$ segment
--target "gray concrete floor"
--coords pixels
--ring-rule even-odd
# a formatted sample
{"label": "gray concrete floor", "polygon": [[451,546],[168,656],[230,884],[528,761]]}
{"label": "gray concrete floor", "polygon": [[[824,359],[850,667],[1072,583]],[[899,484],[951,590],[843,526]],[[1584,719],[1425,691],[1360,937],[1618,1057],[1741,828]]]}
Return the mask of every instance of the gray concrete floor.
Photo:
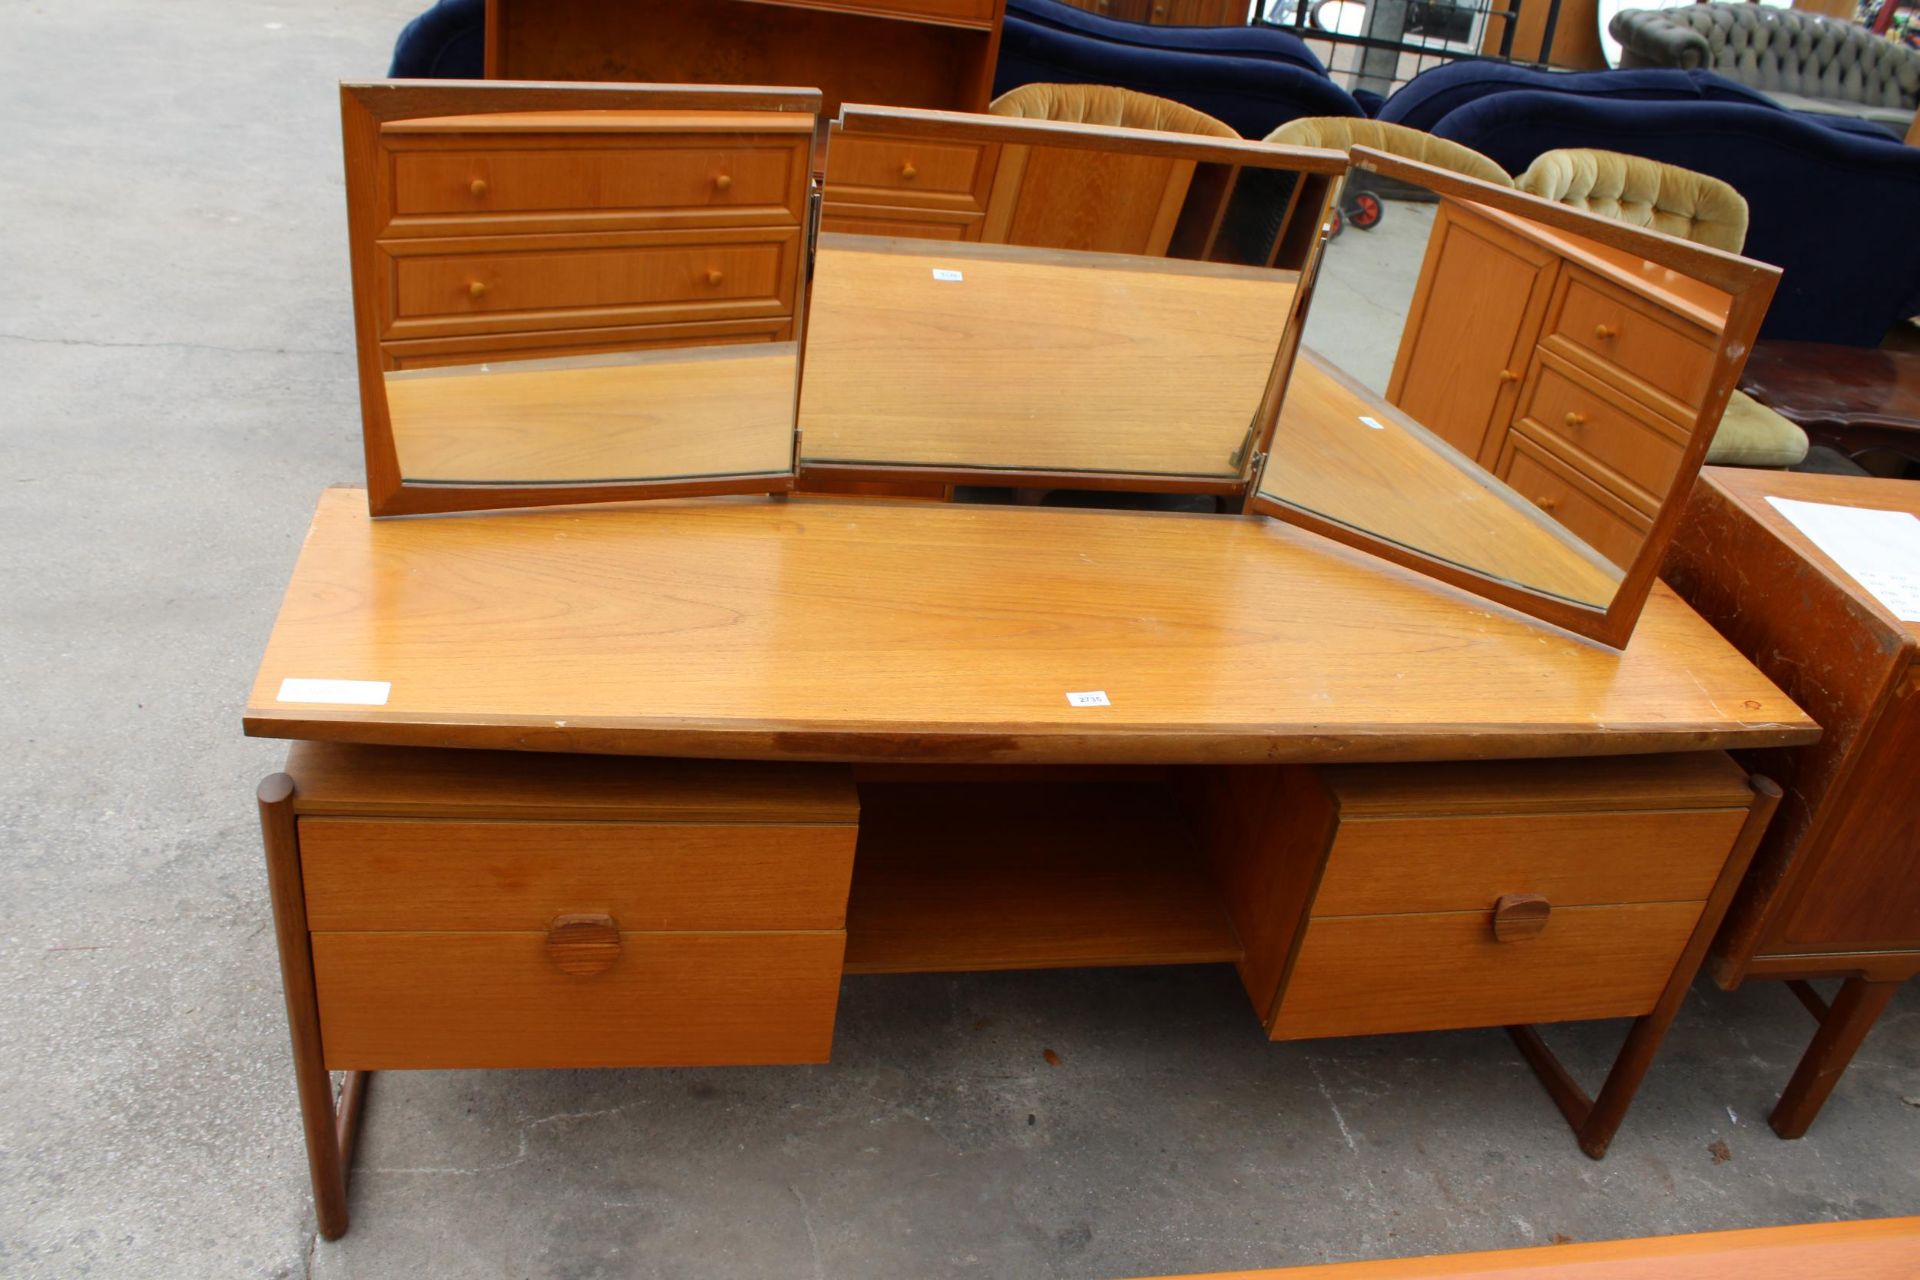
{"label": "gray concrete floor", "polygon": [[[1497,1032],[1267,1046],[1230,974],[1220,968],[848,981],[833,1066],[775,1070],[385,1075],[375,1080],[345,1241],[315,1243],[250,794],[280,751],[239,735],[242,698],[318,489],[360,476],[334,80],[380,73],[393,35],[419,1],[41,1],[0,6],[0,685],[7,760],[0,772],[0,1275],[14,1277],[750,1276],[1132,1276],[1920,1211],[1920,990],[1899,999],[1806,1141],[1777,1142],[1762,1119],[1810,1027],[1780,987],[1696,992],[1609,1159],[1586,1161]],[[1580,1070],[1593,1080],[1620,1028],[1606,1023],[1557,1033]]]}

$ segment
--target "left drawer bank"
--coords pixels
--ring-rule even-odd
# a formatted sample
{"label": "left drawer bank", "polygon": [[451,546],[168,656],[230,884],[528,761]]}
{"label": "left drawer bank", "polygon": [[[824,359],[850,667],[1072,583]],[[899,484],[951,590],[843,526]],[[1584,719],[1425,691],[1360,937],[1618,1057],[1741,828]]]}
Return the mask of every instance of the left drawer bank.
{"label": "left drawer bank", "polygon": [[405,749],[300,742],[287,760],[322,1054],[329,1070],[730,1065],[821,1062],[829,1057],[845,943],[845,913],[858,824],[857,796],[848,770],[836,767]]}

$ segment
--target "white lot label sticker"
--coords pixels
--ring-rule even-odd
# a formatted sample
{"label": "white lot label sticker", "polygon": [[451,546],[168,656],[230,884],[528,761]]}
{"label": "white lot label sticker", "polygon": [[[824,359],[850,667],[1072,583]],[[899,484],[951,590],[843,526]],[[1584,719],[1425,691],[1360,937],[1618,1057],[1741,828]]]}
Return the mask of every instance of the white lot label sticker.
{"label": "white lot label sticker", "polygon": [[937,281],[948,282],[961,282],[964,274],[959,270],[935,268],[931,270],[933,279]]}
{"label": "white lot label sticker", "polygon": [[1108,695],[1103,691],[1068,692],[1065,695],[1070,705],[1078,707],[1102,707],[1111,705]]}
{"label": "white lot label sticker", "polygon": [[392,682],[380,681],[329,679],[285,678],[280,686],[276,700],[283,703],[303,703],[379,706],[387,704]]}
{"label": "white lot label sticker", "polygon": [[1371,417],[1363,415],[1359,417],[1359,421],[1366,426],[1375,430],[1385,430],[1383,424]]}

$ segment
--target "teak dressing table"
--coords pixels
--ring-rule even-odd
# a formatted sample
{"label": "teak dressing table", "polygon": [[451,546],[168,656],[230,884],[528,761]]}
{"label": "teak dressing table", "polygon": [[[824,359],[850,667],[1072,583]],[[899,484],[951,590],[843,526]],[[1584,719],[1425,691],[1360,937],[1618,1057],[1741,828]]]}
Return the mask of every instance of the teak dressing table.
{"label": "teak dressing table", "polygon": [[[1722,749],[1810,741],[1813,723],[1661,586],[1623,652],[1552,632],[1300,530],[1237,518],[803,499],[732,499],[376,522],[359,491],[334,489],[322,499],[248,705],[248,732],[305,740],[260,794],[321,1229],[345,1230],[344,1160],[366,1071],[405,1067],[729,1064],[825,1060],[840,973],[1224,961],[1238,964],[1258,1017],[1275,1038],[1509,1024],[1594,1155],[1602,1154],[1688,985],[1776,795],[1730,763]],[[1620,1063],[1590,1102],[1524,1024],[1584,1017],[1635,1017]],[[341,707],[282,702],[287,678],[390,682],[384,706]],[[355,1072],[337,1116],[328,1070]],[[1096,687],[1111,705],[1077,708],[1063,695]]]}
{"label": "teak dressing table", "polygon": [[[349,86],[343,93],[369,487],[322,498],[248,701],[247,732],[298,743],[258,796],[320,1231],[346,1230],[346,1170],[369,1071],[411,1068],[720,1065],[827,1060],[842,973],[1231,962],[1272,1039],[1506,1026],[1591,1157],[1604,1155],[1732,897],[1780,792],[1725,753],[1812,742],[1818,727],[1652,575],[1706,443],[1690,432],[1634,555],[1608,559],[1402,408],[1311,324],[1348,299],[1326,285],[1325,215],[1349,161],[1699,278],[1728,299],[1699,400],[1706,421],[1724,404],[1777,272],[1392,159],[1078,126],[856,108],[809,136],[818,95],[796,89]],[[818,231],[818,214],[873,187],[835,188],[835,145],[856,157],[988,154],[1032,217],[982,217],[944,249],[951,226],[889,219],[884,236]],[[1215,515],[786,496],[818,475],[861,482],[976,482],[1216,495]],[[1125,256],[1076,216],[1116,173],[1179,171],[1182,200],[1152,252]],[[1615,1066],[1591,1097],[1553,1058],[1536,1023],[1632,1018]],[[796,177],[810,136],[827,151],[803,203]]]}

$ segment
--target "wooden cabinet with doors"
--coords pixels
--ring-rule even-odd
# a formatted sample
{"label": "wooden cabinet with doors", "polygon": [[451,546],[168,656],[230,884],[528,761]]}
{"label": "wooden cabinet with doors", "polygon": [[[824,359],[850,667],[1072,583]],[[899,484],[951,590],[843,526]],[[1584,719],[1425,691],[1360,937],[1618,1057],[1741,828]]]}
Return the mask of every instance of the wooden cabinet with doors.
{"label": "wooden cabinet with doors", "polygon": [[1068,0],[1077,7],[1108,17],[1128,21],[1161,25],[1229,26],[1246,25],[1250,16],[1250,0]]}
{"label": "wooden cabinet with doors", "polygon": [[1449,199],[1438,210],[1388,387],[1389,399],[1623,567],[1630,562],[1665,499],[1707,392],[1726,314],[1726,296],[1590,241],[1527,223],[1495,210]]}
{"label": "wooden cabinet with doors", "polygon": [[[1920,973],[1920,623],[1902,620],[1826,557],[1768,499],[1775,498],[1920,514],[1920,486],[1909,481],[1711,468],[1701,475],[1662,572],[1672,586],[1826,730],[1815,745],[1748,753],[1748,762],[1782,781],[1786,797],[1715,945],[1710,966],[1718,983],[1730,989],[1750,978],[1786,979],[1820,1021],[1818,1030],[1770,1118],[1775,1131],[1790,1139],[1804,1134],[1900,984]],[[1805,982],[1828,977],[1843,981],[1830,1001],[1817,994]]]}
{"label": "wooden cabinet with doors", "polygon": [[486,0],[486,78],[504,80],[809,86],[819,89],[828,115],[846,101],[972,112],[985,111],[991,95],[1005,0],[653,0],[641,6],[626,0]]}

